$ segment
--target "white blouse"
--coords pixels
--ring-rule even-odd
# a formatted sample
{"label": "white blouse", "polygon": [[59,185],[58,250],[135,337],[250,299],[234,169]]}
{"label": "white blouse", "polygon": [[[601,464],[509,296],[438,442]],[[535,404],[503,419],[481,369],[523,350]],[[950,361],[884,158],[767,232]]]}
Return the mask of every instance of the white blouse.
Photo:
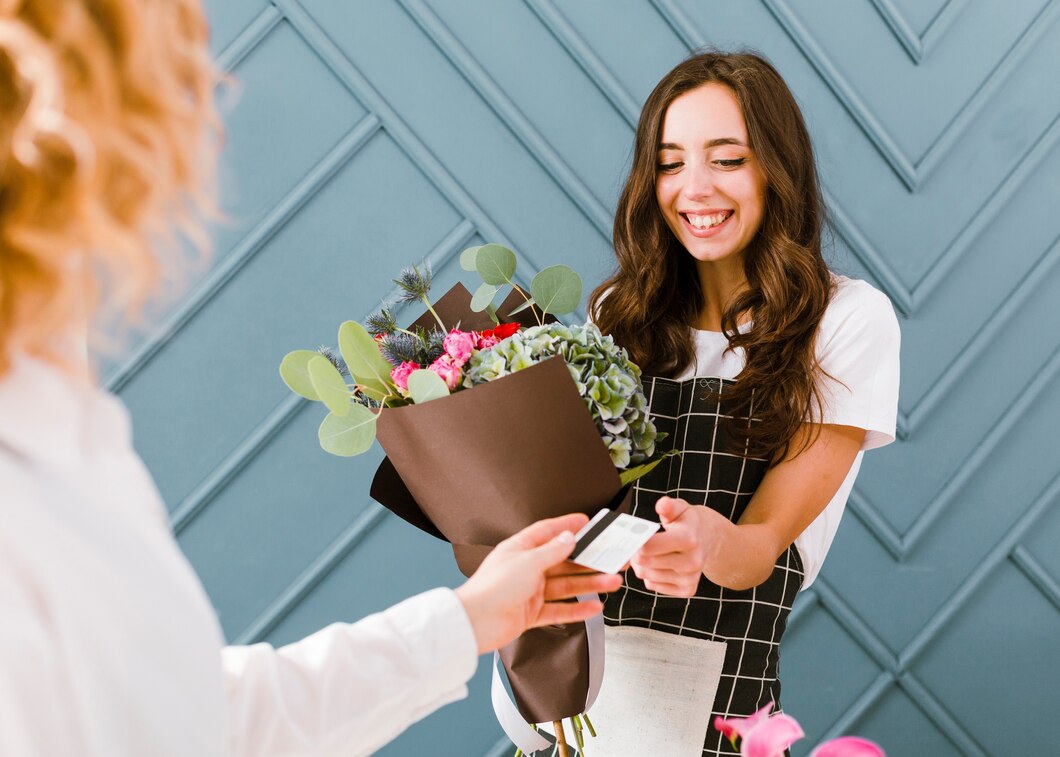
{"label": "white blouse", "polygon": [[62,755],[182,755],[198,757],[217,755],[370,754],[425,714],[464,696],[477,663],[475,638],[464,610],[451,590],[435,589],[352,625],[336,623],[295,644],[273,650],[268,644],[225,648],[220,626],[203,588],[172,536],[163,504],[150,477],[132,447],[128,413],[114,397],[73,384],[58,371],[22,356],[0,383],[0,754],[27,757]]}
{"label": "white blouse", "polygon": [[[834,275],[836,289],[819,326],[815,344],[815,355],[825,374],[819,383],[824,402],[823,417],[811,419],[819,423],[853,426],[867,431],[861,447],[842,485],[824,510],[794,541],[805,569],[803,590],[810,586],[818,574],[833,540],[866,451],[894,442],[898,409],[900,333],[897,319],[889,298],[865,281]],[[696,362],[676,379],[685,380],[694,377],[716,377],[734,380],[745,365],[746,357],[742,349],[727,352],[728,340],[722,332],[695,331]]]}

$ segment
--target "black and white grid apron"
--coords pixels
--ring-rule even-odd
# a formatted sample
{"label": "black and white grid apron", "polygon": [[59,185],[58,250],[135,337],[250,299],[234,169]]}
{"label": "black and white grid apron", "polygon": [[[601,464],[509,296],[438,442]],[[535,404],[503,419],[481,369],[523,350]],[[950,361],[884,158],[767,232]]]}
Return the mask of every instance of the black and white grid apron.
{"label": "black and white grid apron", "polygon": [[[607,625],[636,627],[725,643],[724,662],[702,753],[704,757],[739,753],[713,726],[714,715],[746,717],[772,700],[780,708],[779,645],[793,601],[802,584],[804,572],[796,547],[791,544],[778,560],[769,579],[750,590],[738,591],[722,588],[701,577],[696,595],[689,599],[669,597],[648,590],[631,569],[626,572],[624,586],[607,598],[604,614]],[[677,448],[683,454],[669,458],[637,483],[633,500],[634,515],[659,522],[654,507],[659,496],[667,495],[712,508],[736,523],[768,469],[768,460],[732,454],[724,423],[725,403],[716,400],[718,390],[733,383],[719,378],[697,378],[680,381],[645,376],[643,382],[651,416],[658,430],[670,434],[661,444],[662,450]],[[651,702],[645,701],[642,709],[650,718]]]}

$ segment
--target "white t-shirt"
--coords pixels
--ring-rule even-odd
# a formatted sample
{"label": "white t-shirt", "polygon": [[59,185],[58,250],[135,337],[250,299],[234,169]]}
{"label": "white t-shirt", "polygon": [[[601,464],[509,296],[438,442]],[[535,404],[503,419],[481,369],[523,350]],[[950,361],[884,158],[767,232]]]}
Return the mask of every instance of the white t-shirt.
{"label": "white t-shirt", "polygon": [[173,538],[159,494],[132,447],[127,412],[114,397],[74,385],[54,369],[21,357],[0,383],[0,756],[35,757],[76,754],[109,757],[152,755],[368,755],[435,708],[463,697],[477,662],[475,636],[461,604],[450,589],[435,589],[354,624],[336,623],[301,641],[276,649],[266,644],[227,648],[205,591]]}
{"label": "white t-shirt", "polygon": [[[822,369],[835,380],[822,376],[820,386],[825,404],[822,419],[812,419],[822,423],[857,427],[867,431],[862,446],[840,488],[824,510],[794,541],[805,568],[804,590],[810,586],[818,574],[834,537],[861,464],[864,451],[894,442],[898,407],[900,333],[896,316],[888,297],[864,281],[835,275],[836,290],[820,324],[816,342],[816,357]],[[697,330],[694,334],[696,350],[695,364],[675,379],[683,380],[695,377],[714,377],[735,379],[744,366],[746,358],[743,349],[726,352],[728,341],[723,333]]]}

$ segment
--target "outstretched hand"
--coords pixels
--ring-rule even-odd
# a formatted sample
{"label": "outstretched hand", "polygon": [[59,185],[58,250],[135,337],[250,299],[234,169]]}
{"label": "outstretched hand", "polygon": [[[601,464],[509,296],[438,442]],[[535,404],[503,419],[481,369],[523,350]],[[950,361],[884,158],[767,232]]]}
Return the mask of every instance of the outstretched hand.
{"label": "outstretched hand", "polygon": [[694,596],[711,550],[716,548],[720,530],[732,525],[727,519],[709,508],[691,505],[685,500],[662,496],[655,505],[664,530],[655,534],[631,560],[631,567],[648,589],[667,595],[685,598]]}
{"label": "outstretched hand", "polygon": [[455,591],[466,610],[474,630],[480,654],[503,646],[529,628],[582,621],[600,612],[603,604],[598,600],[574,603],[557,601],[581,595],[615,591],[621,584],[621,576],[591,572],[565,561],[575,546],[573,534],[589,520],[584,514],[572,514],[535,523],[497,545],[470,579]]}

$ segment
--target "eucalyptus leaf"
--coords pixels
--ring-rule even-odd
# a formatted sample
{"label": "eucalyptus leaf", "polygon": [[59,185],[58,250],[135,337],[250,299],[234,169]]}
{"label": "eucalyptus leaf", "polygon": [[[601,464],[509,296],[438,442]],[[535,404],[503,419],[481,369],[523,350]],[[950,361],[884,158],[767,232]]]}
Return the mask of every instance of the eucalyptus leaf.
{"label": "eucalyptus leaf", "polygon": [[346,416],[350,410],[351,402],[350,392],[342,375],[329,360],[321,355],[318,355],[308,361],[307,370],[313,388],[321,400],[331,412],[341,417]]}
{"label": "eucalyptus leaf", "polygon": [[487,244],[479,248],[476,257],[476,269],[484,282],[497,286],[511,283],[516,269],[516,256],[512,250],[497,244]]}
{"label": "eucalyptus leaf", "polygon": [[390,374],[394,367],[380,353],[379,344],[360,323],[347,321],[340,326],[338,334],[339,348],[350,372],[357,383],[381,393],[387,394],[391,393],[392,382]]}
{"label": "eucalyptus leaf", "polygon": [[624,486],[631,484],[649,473],[662,462],[666,459],[680,454],[679,450],[670,450],[657,459],[645,464],[619,472],[620,483]]}
{"label": "eucalyptus leaf", "polygon": [[460,265],[463,270],[471,272],[477,272],[476,261],[477,255],[482,246],[474,246],[466,249],[460,254]]}
{"label": "eucalyptus leaf", "polygon": [[415,404],[422,404],[426,402],[448,396],[449,390],[444,380],[434,372],[426,369],[418,369],[409,374],[408,381],[408,388],[410,396]]}
{"label": "eucalyptus leaf", "polygon": [[371,448],[376,436],[376,424],[377,414],[360,404],[352,404],[346,416],[339,416],[331,412],[319,426],[318,437],[322,449],[336,456],[348,457],[361,454]]}
{"label": "eucalyptus leaf", "polygon": [[499,290],[496,286],[486,283],[482,283],[478,288],[472,298],[470,306],[472,311],[479,312],[484,310],[493,303],[494,298]]}
{"label": "eucalyptus leaf", "polygon": [[543,312],[558,315],[570,313],[577,309],[582,297],[582,281],[580,276],[568,266],[560,264],[548,267],[539,272],[531,282],[531,294]]}
{"label": "eucalyptus leaf", "polygon": [[497,315],[496,307],[492,303],[485,308],[485,311],[489,316],[495,325],[499,325],[500,321]]}
{"label": "eucalyptus leaf", "polygon": [[291,391],[309,400],[319,401],[320,397],[314,388],[308,373],[308,363],[315,357],[320,357],[318,352],[310,350],[295,350],[284,356],[279,368],[279,372],[282,379]]}
{"label": "eucalyptus leaf", "polygon": [[535,298],[530,297],[527,301],[511,311],[508,315],[509,317],[529,308],[536,304]]}

